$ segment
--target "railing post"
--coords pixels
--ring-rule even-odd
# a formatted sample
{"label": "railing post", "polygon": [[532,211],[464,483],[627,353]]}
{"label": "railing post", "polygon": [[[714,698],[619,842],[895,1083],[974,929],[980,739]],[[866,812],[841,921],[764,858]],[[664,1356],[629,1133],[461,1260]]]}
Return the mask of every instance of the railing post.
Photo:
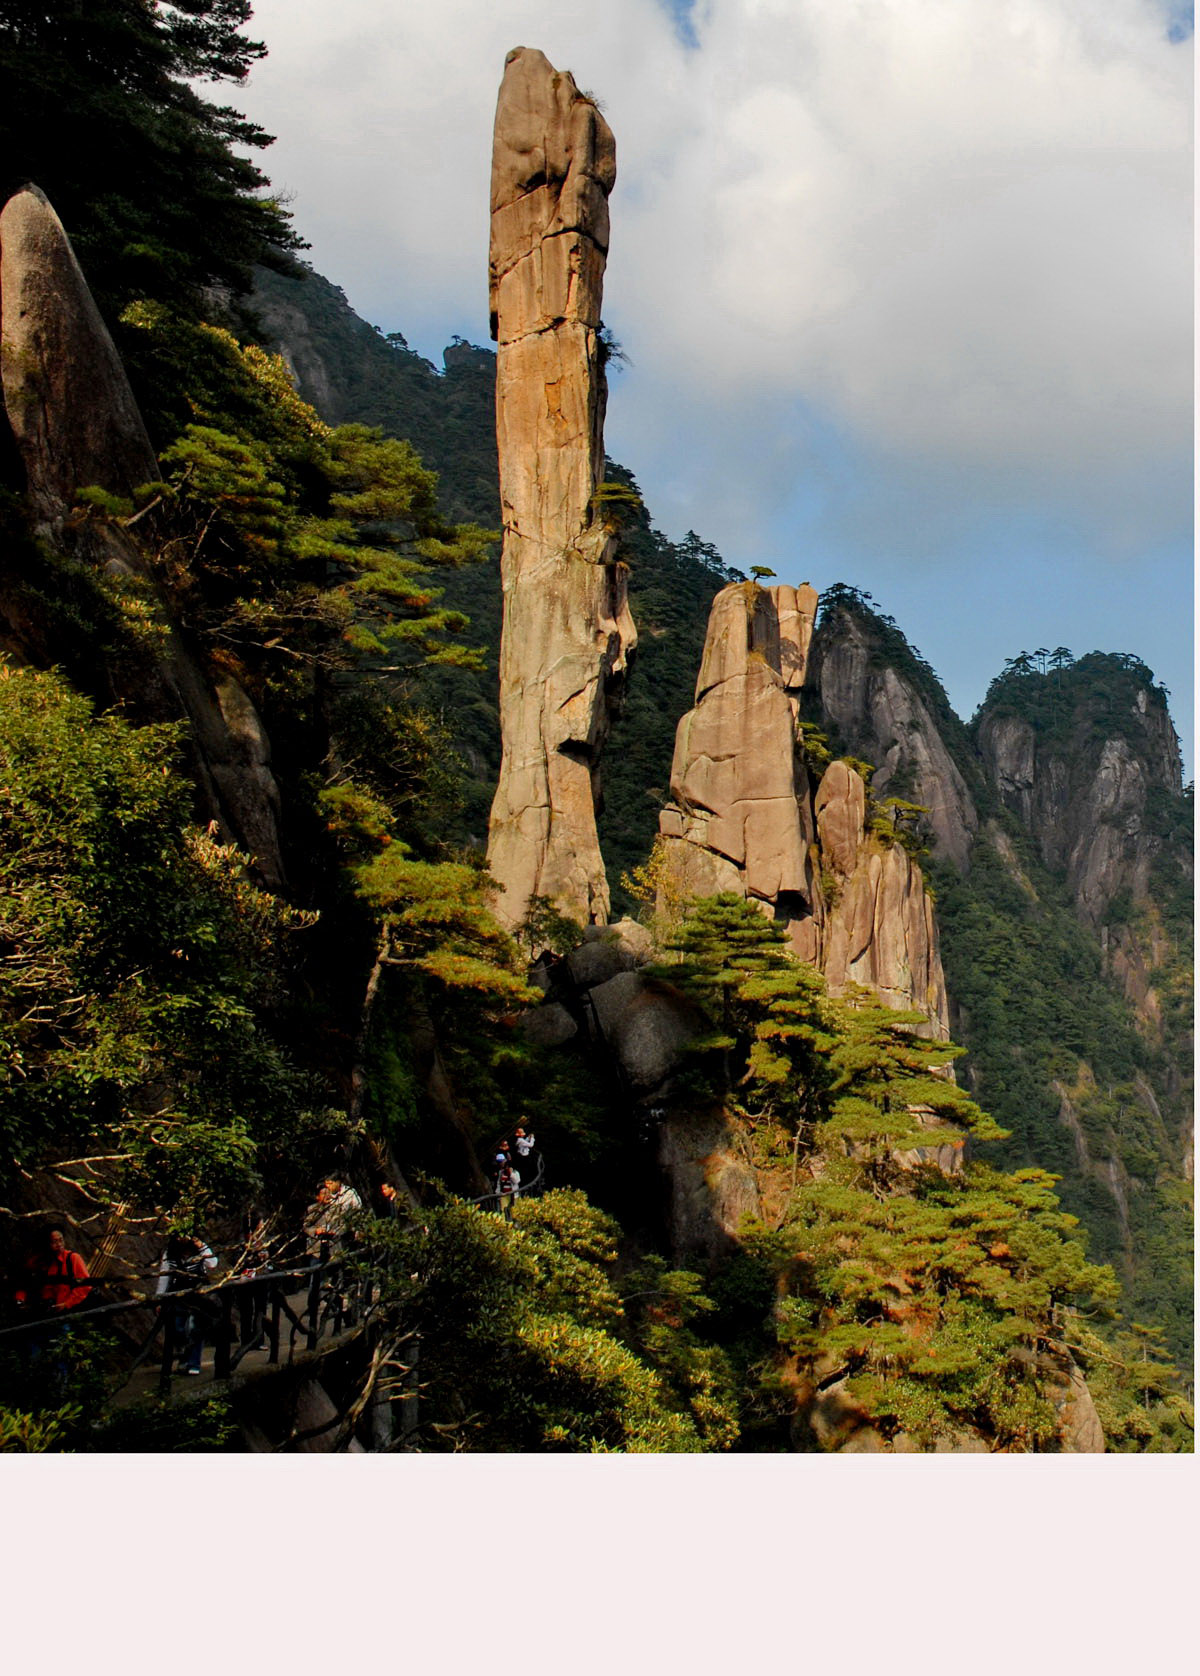
{"label": "railing post", "polygon": [[420,1333],[414,1333],[411,1342],[407,1369],[404,1376],[402,1393],[398,1401],[399,1418],[400,1449],[406,1449],[410,1439],[417,1430],[418,1422]]}
{"label": "railing post", "polygon": [[281,1288],[281,1282],[274,1281],[270,1283],[268,1332],[269,1348],[269,1363],[278,1365],[280,1346]]}
{"label": "railing post", "polygon": [[318,1334],[321,1282],[321,1267],[319,1262],[312,1272],[308,1287],[306,1348],[310,1351],[316,1348]]}
{"label": "railing post", "polygon": [[214,1340],[214,1380],[227,1380],[230,1376],[231,1368],[232,1298],[226,1289],[222,1288],[218,1293],[219,1315]]}
{"label": "railing post", "polygon": [[341,1332],[343,1324],[343,1297],[341,1285],[342,1271],[340,1264],[329,1271],[329,1281],[332,1303],[331,1312],[331,1336],[337,1337]]}
{"label": "railing post", "polygon": [[163,1313],[163,1347],[160,1367],[159,1388],[160,1394],[165,1396],[169,1392],[172,1368],[175,1354],[176,1336],[175,1332],[176,1318],[176,1309],[165,1299],[159,1306]]}

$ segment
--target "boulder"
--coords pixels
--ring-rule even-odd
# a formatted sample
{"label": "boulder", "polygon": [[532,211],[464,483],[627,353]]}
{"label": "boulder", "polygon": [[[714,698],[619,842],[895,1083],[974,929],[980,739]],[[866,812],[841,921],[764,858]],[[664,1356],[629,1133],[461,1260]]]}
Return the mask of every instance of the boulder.
{"label": "boulder", "polygon": [[[329,1428],[315,1436],[298,1441],[291,1447],[295,1453],[329,1453],[334,1451],[340,1427],[330,1423],[336,1421],[338,1411],[319,1380],[308,1379],[296,1391],[293,1414],[292,1435],[325,1426]],[[343,1453],[363,1453],[363,1446],[353,1437]]]}
{"label": "boulder", "polygon": [[95,486],[128,498],[136,486],[157,478],[155,456],[121,362],[58,217],[42,191],[29,184],[9,199],[0,213],[0,376],[5,410],[26,475],[28,496],[39,525],[54,529],[67,516],[79,487]]}
{"label": "boulder", "polygon": [[815,813],[822,857],[834,873],[844,879],[854,871],[864,831],[866,815],[866,786],[859,773],[844,761],[834,761],[822,777],[815,799]]}
{"label": "boulder", "polygon": [[814,891],[803,775],[796,749],[796,690],[803,681],[817,598],[813,589],[733,584],[718,592],[712,607],[696,691],[697,703],[678,724],[671,778],[672,803],[660,817],[660,833],[666,844],[667,893],[679,898],[732,888],[774,904],[782,895],[812,902]]}
{"label": "boulder", "polygon": [[583,923],[603,924],[608,918],[609,892],[596,831],[596,768],[636,634],[627,601],[627,575],[597,492],[604,473],[603,420],[606,388],[599,331],[603,276],[609,239],[608,198],[615,180],[614,136],[595,104],[537,51],[519,47],[508,55],[496,110],[491,191],[490,287],[492,335],[497,341],[497,433],[504,539],[501,560],[503,615],[500,654],[501,769],[489,824],[489,867],[501,890],[496,913],[510,927],[519,923],[536,894]]}
{"label": "boulder", "polygon": [[836,994],[852,983],[869,987],[890,1008],[921,1011],[928,1022],[925,1032],[943,1040],[949,1040],[949,1010],[934,913],[920,867],[901,845],[863,836],[853,869],[828,913],[821,961],[830,989]]}
{"label": "boulder", "polygon": [[703,1029],[703,1019],[696,1007],[670,985],[629,970],[615,976],[590,991],[601,1035],[635,1089],[646,1092],[662,1085],[679,1064],[688,1045]]}
{"label": "boulder", "polygon": [[577,1035],[579,1027],[565,1007],[555,1002],[547,1002],[535,1008],[523,1018],[521,1027],[526,1039],[536,1046],[547,1048],[560,1046]]}
{"label": "boulder", "polygon": [[633,953],[617,937],[601,937],[585,942],[567,956],[566,963],[571,980],[578,988],[589,988],[604,983],[619,973],[633,970],[636,961]]}

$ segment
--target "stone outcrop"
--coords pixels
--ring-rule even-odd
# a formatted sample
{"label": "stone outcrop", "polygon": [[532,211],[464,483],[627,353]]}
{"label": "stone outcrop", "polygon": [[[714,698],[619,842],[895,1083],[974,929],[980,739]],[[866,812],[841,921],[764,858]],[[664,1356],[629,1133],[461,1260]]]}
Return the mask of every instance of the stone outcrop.
{"label": "stone outcrop", "polygon": [[872,790],[877,799],[897,794],[929,811],[925,818],[933,854],[951,860],[960,873],[967,870],[970,848],[980,822],[971,789],[947,749],[938,724],[915,684],[878,654],[881,650],[869,621],[844,608],[830,613],[813,644],[810,683],[820,702],[827,728],[847,748],[874,766]]}
{"label": "stone outcrop", "polygon": [[496,112],[491,193],[490,302],[492,333],[497,342],[497,430],[504,537],[501,565],[504,611],[500,656],[501,772],[490,819],[489,864],[502,892],[496,911],[508,925],[518,923],[535,893],[584,923],[604,923],[610,900],[595,827],[598,760],[635,633],[627,602],[626,573],[596,493],[603,479],[604,351],[600,336],[602,283],[609,239],[608,197],[616,178],[614,137],[595,104],[538,52],[520,47],[508,55]]}
{"label": "stone outcrop", "polygon": [[1003,800],[1033,836],[1046,867],[1063,874],[1082,919],[1099,927],[1114,897],[1127,891],[1135,902],[1148,895],[1150,869],[1162,846],[1146,816],[1154,793],[1178,794],[1183,784],[1178,742],[1162,697],[1142,687],[1121,732],[1098,737],[1084,703],[1060,737],[1040,742],[1029,719],[985,706],[977,730],[978,746],[987,773]]}
{"label": "stone outcrop", "polygon": [[280,796],[270,765],[270,741],[249,695],[228,672],[211,681],[180,635],[135,535],[112,520],[75,524],[69,517],[79,489],[94,486],[123,497],[157,476],[157,463],[125,370],[59,219],[42,191],[30,184],[8,200],[0,214],[0,375],[4,413],[25,475],[27,501],[39,532],[51,547],[104,569],[118,589],[128,583],[143,609],[149,602],[161,633],[154,654],[144,656],[132,689],[115,694],[146,715],[187,718],[192,772],[201,793],[201,815],[253,856],[264,883],[277,888],[284,880],[278,823]]}
{"label": "stone outcrop", "polygon": [[669,842],[670,863],[680,894],[705,894],[732,888],[771,904],[791,905],[799,916],[811,910],[814,888],[802,763],[796,749],[797,716],[817,600],[813,588],[759,587],[751,583],[726,586],[714,600],[696,691],[696,705],[678,724],[671,780],[674,808],[665,810],[659,827]]}
{"label": "stone outcrop", "polygon": [[9,199],[0,213],[0,373],[6,414],[26,473],[29,499],[39,526],[56,529],[69,511],[78,488],[93,485],[123,496],[158,475],[155,457],[122,364],[59,219],[42,191],[30,184]]}
{"label": "stone outcrop", "polygon": [[919,865],[900,843],[871,831],[866,787],[860,774],[844,760],[829,765],[814,795],[798,726],[801,690],[806,682],[817,602],[814,589],[733,584],[714,600],[696,693],[696,706],[679,722],[671,780],[672,803],[660,815],[665,900],[732,890],[756,901],[786,928],[795,953],[822,968],[834,994],[855,983],[871,988],[887,1006],[923,1012],[931,1035],[949,1036],[948,1006],[933,912]]}
{"label": "stone outcrop", "polygon": [[831,991],[836,995],[853,983],[872,989],[885,1005],[901,1010],[914,1008],[925,1015],[934,1036],[949,1039],[949,1010],[933,905],[925,889],[923,874],[915,859],[897,842],[884,842],[866,831],[866,787],[858,772],[843,762],[833,762],[825,772],[815,797],[820,849],[828,891],[821,933],[819,961]]}

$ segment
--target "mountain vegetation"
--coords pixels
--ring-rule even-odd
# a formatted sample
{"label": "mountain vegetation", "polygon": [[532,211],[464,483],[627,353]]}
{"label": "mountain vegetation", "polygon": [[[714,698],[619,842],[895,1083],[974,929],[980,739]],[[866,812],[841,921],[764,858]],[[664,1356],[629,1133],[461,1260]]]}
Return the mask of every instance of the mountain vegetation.
{"label": "mountain vegetation", "polygon": [[[1169,928],[1162,1036],[1140,1033],[1063,891],[996,798],[982,806],[1011,840],[1019,878],[993,845],[963,881],[938,875],[939,906],[969,1057],[858,990],[836,998],[753,905],[727,894],[685,904],[649,978],[689,1007],[697,1028],[670,1099],[688,1121],[719,1112],[760,1184],[760,1209],[721,1258],[692,1268],[668,1249],[644,1126],[654,1122],[566,983],[568,1035],[556,1044],[529,1026],[549,984],[592,944],[543,901],[513,937],[496,921],[482,844],[498,753],[496,671],[499,619],[491,354],[457,342],[440,372],[354,316],[336,289],[294,263],[297,238],[252,161],[268,137],[196,86],[241,80],[263,50],[245,36],[245,0],[110,1],[74,10],[0,3],[0,70],[20,97],[1,117],[10,190],[33,179],[57,205],[127,367],[157,454],[157,475],[125,498],[82,484],[63,532],[35,527],[14,449],[0,448],[0,875],[0,1260],[19,1278],[32,1232],[61,1221],[109,1295],[143,1297],[168,1235],[196,1235],[226,1259],[256,1224],[272,1258],[306,1245],[306,1207],[322,1177],[353,1181],[360,1201],[344,1227],[347,1279],[369,1278],[372,1298],[344,1365],[336,1420],[348,1446],[380,1381],[421,1393],[406,1449],[654,1452],[865,1448],[1066,1449],[1086,1372],[1110,1448],[1189,1449],[1192,1412],[1176,1365],[1187,1315],[1178,1145],[1183,1087],[1162,1106],[1161,1126],[1124,1120],[1128,1092],[1172,1063],[1184,1022],[1183,901],[1170,862],[1185,816],[1170,798],[1154,803],[1165,889],[1128,905]],[[690,704],[711,594],[738,574],[693,532],[673,543],[655,529],[632,474],[610,461],[604,507],[621,536],[641,642],[628,703],[610,742],[601,837],[615,885],[650,855],[677,719]],[[127,1400],[133,1346],[102,1321],[80,1322],[56,1346],[0,1334],[0,1450],[134,1451],[241,1448],[257,1426],[240,1392],[192,1403]],[[179,646],[208,683],[234,682],[269,739],[282,877],[205,816],[203,743],[164,704],[152,673]],[[1061,1083],[1087,1137],[1117,1145],[1130,1187],[1127,1227],[1114,1227],[1072,1160],[1046,1089]],[[554,1168],[550,1191],[488,1215],[490,1160],[518,1124],[538,1132]],[[1021,683],[1109,677],[1077,665],[1008,670],[995,697],[1056,738],[1055,696]],[[883,624],[880,651],[914,676],[985,798],[971,738],[894,625]],[[98,564],[86,538],[109,533],[138,565]]]}

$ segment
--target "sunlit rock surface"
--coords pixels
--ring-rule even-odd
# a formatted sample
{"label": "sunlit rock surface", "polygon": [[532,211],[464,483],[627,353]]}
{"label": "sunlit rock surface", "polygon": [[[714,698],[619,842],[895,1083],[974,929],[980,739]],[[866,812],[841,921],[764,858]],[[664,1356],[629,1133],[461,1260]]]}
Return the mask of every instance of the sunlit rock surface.
{"label": "sunlit rock surface", "polygon": [[948,1008],[933,913],[920,867],[902,845],[870,831],[866,786],[856,770],[843,760],[829,765],[814,794],[799,729],[800,692],[806,681],[818,598],[813,588],[733,584],[714,599],[696,691],[696,705],[679,723],[671,779],[672,802],[659,817],[666,877],[663,892],[675,900],[732,890],[756,901],[785,927],[795,953],[822,968],[835,994],[852,983],[870,987],[889,1007],[922,1012],[932,1035],[949,1035]]}
{"label": "sunlit rock surface", "polygon": [[627,602],[626,575],[596,492],[603,479],[605,382],[600,327],[602,285],[609,238],[608,199],[616,177],[613,135],[596,106],[538,52],[520,47],[508,55],[496,112],[492,171],[490,275],[492,332],[497,342],[497,431],[504,538],[501,566],[504,610],[500,657],[501,772],[490,819],[489,865],[501,889],[497,912],[508,925],[521,921],[532,895],[543,896],[583,923],[605,923],[610,900],[595,823],[598,760],[635,633]]}

